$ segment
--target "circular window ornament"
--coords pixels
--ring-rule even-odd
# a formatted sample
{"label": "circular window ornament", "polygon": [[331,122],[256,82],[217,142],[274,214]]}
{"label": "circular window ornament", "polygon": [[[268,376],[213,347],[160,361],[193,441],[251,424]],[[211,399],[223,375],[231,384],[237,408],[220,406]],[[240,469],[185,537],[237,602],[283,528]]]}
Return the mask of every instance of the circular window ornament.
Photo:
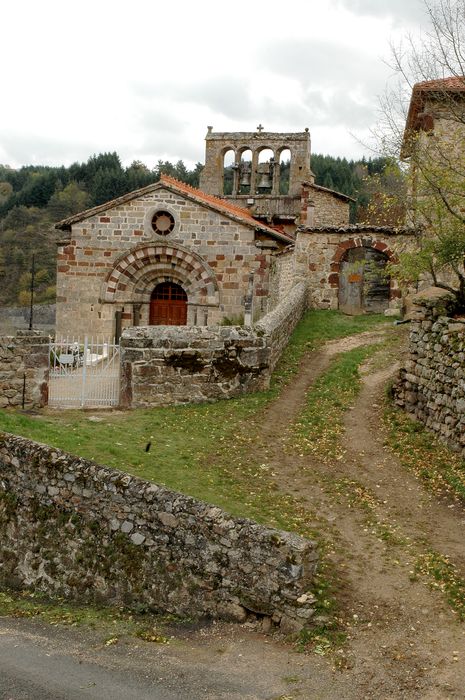
{"label": "circular window ornament", "polygon": [[174,230],[175,222],[174,217],[170,213],[166,211],[157,211],[153,216],[151,222],[152,227],[155,232],[159,235],[166,236]]}

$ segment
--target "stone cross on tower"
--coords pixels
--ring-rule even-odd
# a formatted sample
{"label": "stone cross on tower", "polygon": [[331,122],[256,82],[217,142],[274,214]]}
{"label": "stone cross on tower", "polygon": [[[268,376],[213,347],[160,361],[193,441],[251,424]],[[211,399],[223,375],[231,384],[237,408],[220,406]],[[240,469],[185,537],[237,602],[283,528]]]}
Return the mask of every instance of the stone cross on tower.
{"label": "stone cross on tower", "polygon": [[257,127],[258,132],[260,133],[262,132],[264,128],[261,124],[261,122]]}

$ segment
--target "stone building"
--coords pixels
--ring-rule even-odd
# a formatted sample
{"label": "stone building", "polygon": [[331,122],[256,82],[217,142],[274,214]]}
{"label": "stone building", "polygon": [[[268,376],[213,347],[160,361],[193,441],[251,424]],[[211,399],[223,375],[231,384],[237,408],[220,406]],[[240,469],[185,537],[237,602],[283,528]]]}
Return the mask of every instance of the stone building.
{"label": "stone building", "polygon": [[[413,88],[403,138],[401,157],[409,166],[408,186],[410,195],[407,220],[419,230],[423,239],[430,238],[437,243],[448,240],[451,235],[459,239],[458,228],[463,227],[463,214],[465,207],[464,183],[465,175],[464,154],[465,132],[465,76],[453,76],[445,78],[416,83]],[[446,284],[452,290],[463,284],[463,266],[460,259],[454,261],[452,251],[453,246],[450,242],[443,261],[441,253],[437,254],[435,263],[423,274],[419,287],[424,288],[432,284]]]}
{"label": "stone building", "polygon": [[247,301],[247,316],[256,320],[273,310],[298,282],[307,283],[309,304],[322,308],[340,308],[348,313],[381,311],[396,303],[399,292],[393,281],[382,277],[387,261],[395,259],[393,242],[405,244],[409,232],[382,228],[352,227],[349,223],[350,197],[315,184],[311,169],[310,136],[308,129],[300,133],[272,133],[268,132],[214,133],[210,126],[206,138],[206,157],[199,190],[164,175],[159,182],[70,217],[56,225],[65,233],[58,250],[57,296],[57,336],[103,335],[119,337],[125,327],[163,325],[198,326],[242,322]]}
{"label": "stone building", "polygon": [[57,225],[67,235],[59,245],[57,284],[57,332],[64,335],[97,334],[112,335],[126,326],[151,325],[204,325],[217,323],[224,319],[239,320],[244,311],[244,296],[248,289],[250,274],[254,275],[254,293],[257,315],[266,310],[271,254],[294,242],[289,235],[254,219],[248,210],[212,196],[164,175],[159,182],[64,220]]}
{"label": "stone building", "polygon": [[[296,225],[348,225],[350,197],[315,185],[310,166],[310,136],[308,131],[296,134],[247,133],[215,134],[209,129],[206,139],[206,163],[201,178],[201,189],[196,189],[164,175],[159,182],[63,220],[56,226],[65,233],[59,245],[57,275],[57,335],[90,335],[118,336],[125,327],[144,325],[209,325],[221,322],[240,322],[244,315],[245,297],[253,298],[253,315],[256,320],[276,305],[270,290],[280,284],[275,278],[282,267],[274,261],[275,255],[294,243]],[[224,154],[234,149],[232,195],[224,195]],[[286,188],[280,187],[280,169],[287,173]],[[251,162],[241,160],[248,146],[251,151]],[[269,160],[261,163],[260,156],[267,150],[272,154]],[[289,156],[286,161],[279,160],[285,151]],[[249,186],[243,184],[248,177]]]}

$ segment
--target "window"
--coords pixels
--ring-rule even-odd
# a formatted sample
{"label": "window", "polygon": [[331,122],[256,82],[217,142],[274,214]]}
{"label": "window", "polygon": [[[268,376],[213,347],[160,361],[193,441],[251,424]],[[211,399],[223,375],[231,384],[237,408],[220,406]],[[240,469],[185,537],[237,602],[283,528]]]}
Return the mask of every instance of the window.
{"label": "window", "polygon": [[175,225],[175,221],[173,216],[169,212],[165,211],[157,211],[152,218],[151,224],[154,231],[159,235],[165,236],[172,232]]}

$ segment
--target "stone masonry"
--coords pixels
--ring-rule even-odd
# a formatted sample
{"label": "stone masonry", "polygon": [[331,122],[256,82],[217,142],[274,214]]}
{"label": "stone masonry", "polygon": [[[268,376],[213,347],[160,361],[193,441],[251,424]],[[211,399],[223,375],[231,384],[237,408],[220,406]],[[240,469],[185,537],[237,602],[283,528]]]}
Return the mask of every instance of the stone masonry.
{"label": "stone masonry", "polygon": [[[338,309],[339,279],[340,264],[348,250],[359,247],[371,248],[384,254],[388,261],[395,262],[398,252],[410,249],[416,245],[415,233],[410,229],[395,229],[388,227],[382,227],[355,225],[348,226],[302,227],[298,229],[295,247],[295,255],[296,277],[308,280],[309,298],[309,306],[315,308]],[[390,297],[393,304],[399,304],[400,291],[395,280],[391,279]]]}
{"label": "stone masonry", "polygon": [[[155,284],[166,281],[174,282],[184,289],[188,298],[188,325],[214,324],[225,318],[239,317],[243,312],[243,301],[250,273],[254,273],[254,291],[256,311],[262,314],[267,311],[268,279],[271,252],[292,242],[283,234],[253,220],[247,212],[223,211],[220,203],[194,189],[165,176],[162,182],[108,203],[108,209],[97,208],[58,224],[67,233],[58,250],[57,299],[57,330],[60,335],[94,335],[113,336],[115,332],[115,313],[122,313],[122,327],[149,325],[150,296]],[[167,212],[173,221],[173,230],[166,235],[159,235],[153,230],[152,219],[157,211]],[[256,233],[257,227],[262,233],[260,240]]]}
{"label": "stone masonry", "polygon": [[[214,132],[209,126],[206,140],[205,165],[200,176],[200,188],[206,192],[226,199],[248,209],[254,217],[274,223],[293,233],[297,225],[341,225],[349,223],[349,207],[350,197],[315,184],[311,164],[311,142],[309,130],[298,133],[283,133],[267,132],[260,128],[257,132]],[[232,152],[234,157],[232,192],[229,196],[224,191],[224,159],[227,152]],[[288,192],[280,193],[281,158],[284,152],[290,160]],[[247,193],[243,193],[241,187],[244,153],[251,160],[246,166],[250,183]],[[269,177],[270,186],[265,193],[260,187],[261,176],[265,171]],[[265,150],[272,154],[270,162],[260,164],[260,154]]]}
{"label": "stone masonry", "polygon": [[0,408],[21,407],[24,399],[24,407],[30,409],[44,406],[47,401],[48,390],[49,346],[49,338],[41,336],[39,332],[31,331],[18,331],[16,336],[0,337]]}
{"label": "stone masonry", "polygon": [[127,407],[144,407],[218,400],[268,388],[272,372],[294,328],[306,308],[307,292],[305,284],[296,285],[274,310],[261,319],[254,327],[222,326],[195,327],[155,326],[127,329],[121,339],[122,390],[121,395],[122,404]]}
{"label": "stone masonry", "polygon": [[206,616],[241,621],[246,619],[248,612],[269,617],[285,631],[297,630],[309,624],[314,613],[314,598],[311,589],[317,561],[316,544],[292,534],[267,528],[245,519],[231,517],[219,508],[140,479],[16,436],[0,434],[0,581],[3,585],[28,588],[79,600],[131,605],[184,616]]}
{"label": "stone masonry", "polygon": [[417,310],[411,322],[408,354],[394,389],[396,403],[438,435],[442,439],[465,456],[465,318],[453,318],[446,314],[450,300],[447,293],[438,299],[422,297],[421,292],[415,302]]}

